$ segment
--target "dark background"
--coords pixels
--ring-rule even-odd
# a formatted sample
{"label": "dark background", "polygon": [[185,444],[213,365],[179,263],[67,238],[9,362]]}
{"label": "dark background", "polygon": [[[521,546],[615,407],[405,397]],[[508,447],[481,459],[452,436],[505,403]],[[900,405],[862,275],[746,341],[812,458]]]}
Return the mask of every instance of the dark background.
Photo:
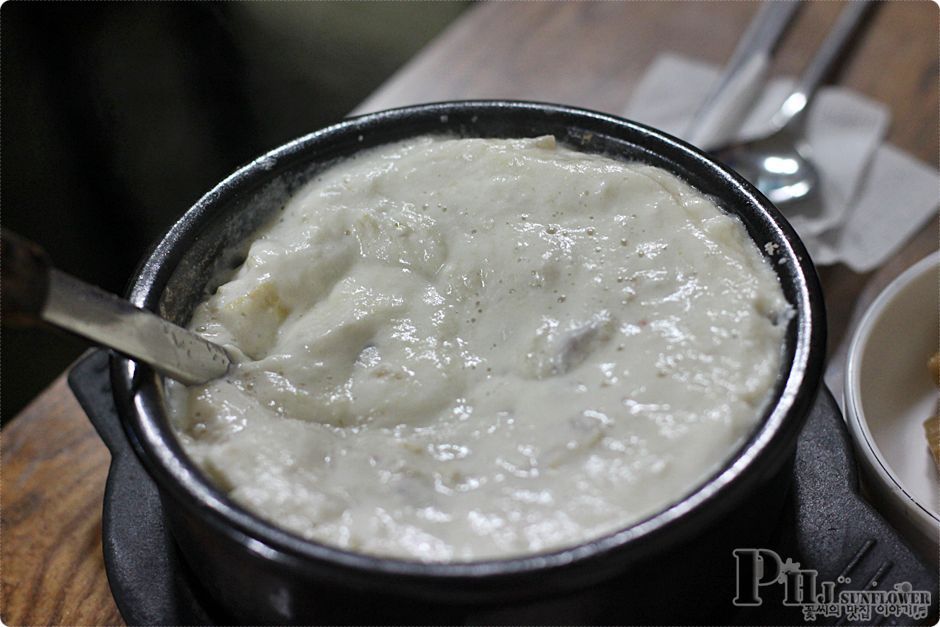
{"label": "dark background", "polygon": [[[50,3],[5,2],[0,12],[0,213],[2,225],[43,245],[60,269],[114,292],[121,292],[142,254],[194,201],[239,165],[288,140],[340,119],[466,8],[467,2],[410,2]],[[3,421],[13,416],[87,346],[81,341],[50,329],[3,329],[0,339],[0,406]]]}

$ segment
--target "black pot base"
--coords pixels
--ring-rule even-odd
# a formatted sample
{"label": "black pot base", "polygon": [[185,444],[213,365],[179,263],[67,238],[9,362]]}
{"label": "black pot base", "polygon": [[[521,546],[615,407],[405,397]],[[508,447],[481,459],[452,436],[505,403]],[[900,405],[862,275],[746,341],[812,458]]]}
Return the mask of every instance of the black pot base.
{"label": "black pot base", "polygon": [[[892,528],[859,496],[855,465],[843,420],[829,391],[821,391],[798,443],[789,494],[775,535],[765,548],[798,562],[802,569],[816,569],[819,581],[852,580],[836,590],[892,590],[895,583],[909,582],[913,590],[931,591],[931,605],[925,618],[871,616],[871,624],[936,624],[938,615],[937,602],[938,576],[912,553]],[[195,625],[230,624],[239,620],[215,605],[183,561],[166,525],[158,489],[140,463],[125,436],[113,404],[108,368],[108,353],[100,350],[89,353],[70,371],[69,384],[113,456],[104,501],[102,535],[105,564],[111,590],[124,621],[134,625]],[[694,624],[774,625],[807,624],[801,607],[783,605],[783,585],[761,587],[761,607],[734,607],[729,600],[718,615],[698,617]],[[578,623],[623,623],[623,612],[612,613],[609,620],[598,620],[597,607],[580,613],[545,614],[534,608],[531,616],[514,611],[502,617],[500,612],[475,617],[475,622],[508,622],[530,624],[549,622]],[[727,563],[716,565],[715,578],[736,578],[734,557],[730,556]],[[811,624],[845,624],[845,618],[818,616]],[[422,622],[419,606],[413,622]],[[675,623],[669,616],[661,616],[663,623]],[[379,607],[374,622],[382,622]]]}

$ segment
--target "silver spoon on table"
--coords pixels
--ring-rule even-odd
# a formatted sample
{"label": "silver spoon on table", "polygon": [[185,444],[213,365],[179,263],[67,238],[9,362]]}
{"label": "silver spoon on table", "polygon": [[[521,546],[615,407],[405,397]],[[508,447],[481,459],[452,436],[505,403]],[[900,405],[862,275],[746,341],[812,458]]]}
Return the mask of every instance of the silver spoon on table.
{"label": "silver spoon on table", "polygon": [[204,383],[225,375],[233,362],[224,348],[129,302],[53,268],[43,250],[33,243],[3,229],[1,255],[2,277],[2,316],[4,324],[43,321],[115,350],[135,360],[146,363],[162,374],[186,384]]}
{"label": "silver spoon on table", "polygon": [[804,137],[806,113],[815,94],[866,13],[876,3],[865,0],[857,0],[849,3],[841,12],[835,25],[787,98],[771,120],[774,131],[759,138],[729,144],[710,151],[712,155],[732,168],[753,184],[781,210],[798,203],[811,203],[819,193],[820,176],[812,160],[811,151]]}

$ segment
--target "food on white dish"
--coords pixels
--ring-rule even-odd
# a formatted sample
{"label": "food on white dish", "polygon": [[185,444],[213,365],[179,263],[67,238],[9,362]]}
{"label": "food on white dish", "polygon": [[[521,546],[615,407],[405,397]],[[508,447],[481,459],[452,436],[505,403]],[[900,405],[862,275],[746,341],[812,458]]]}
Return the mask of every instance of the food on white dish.
{"label": "food on white dish", "polygon": [[923,424],[926,438],[929,450],[940,471],[940,414],[927,418]]}
{"label": "food on white dish", "polygon": [[[923,424],[925,430],[925,434],[930,452],[937,466],[940,471],[940,411],[937,411],[934,416],[928,418]],[[940,351],[931,356],[927,363],[928,372],[934,384],[940,387]]]}
{"label": "food on white dish", "polygon": [[925,367],[928,355],[940,345],[940,330],[937,325],[939,252],[935,252],[907,269],[882,291],[864,313],[850,343],[845,373],[845,413],[865,489],[872,503],[927,562],[936,566],[938,555],[938,529],[940,525],[940,475],[933,457],[926,451],[923,421],[937,409],[937,385],[931,382]]}
{"label": "food on white dish", "polygon": [[774,273],[738,219],[721,211],[713,201],[663,169],[569,150],[550,137],[512,140],[455,139],[424,137],[363,152],[316,175],[256,237],[241,268],[195,311],[189,327],[240,356],[236,371],[208,385],[171,389],[173,424],[187,453],[235,501],[266,519],[309,539],[360,552],[424,561],[464,561],[515,556],[574,545],[626,526],[683,498],[723,465],[760,421],[780,373],[784,330],[791,312]]}

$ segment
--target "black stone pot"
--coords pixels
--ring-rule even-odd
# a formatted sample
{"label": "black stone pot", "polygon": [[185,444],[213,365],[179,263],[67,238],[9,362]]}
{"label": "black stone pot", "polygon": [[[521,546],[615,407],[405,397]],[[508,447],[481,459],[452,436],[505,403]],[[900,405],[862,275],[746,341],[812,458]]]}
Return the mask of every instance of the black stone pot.
{"label": "black stone pot", "polygon": [[577,149],[651,164],[673,172],[738,216],[761,251],[766,252],[795,314],[788,324],[781,370],[770,403],[756,430],[721,470],[664,511],[617,532],[568,549],[519,558],[455,564],[430,564],[362,555],[307,541],[256,517],[227,498],[188,460],[168,425],[161,379],[150,369],[120,357],[113,358],[111,372],[115,401],[131,444],[160,489],[171,530],[193,572],[233,621],[282,623],[341,622],[512,622],[521,615],[531,622],[586,621],[593,615],[610,617],[614,604],[621,622],[713,622],[734,596],[733,581],[718,574],[733,569],[732,548],[759,546],[776,523],[786,490],[796,439],[814,401],[823,370],[826,331],[823,301],[814,267],[796,234],[773,206],[741,177],[691,146],[658,131],[613,116],[549,104],[495,101],[472,101],[421,105],[352,118],[287,144],[250,163],[219,184],[182,217],[144,260],[130,288],[130,301],[184,324],[195,306],[215,286],[208,283],[216,271],[241,263],[251,234],[313,173],[364,148],[423,134],[498,137],[553,135]]}

